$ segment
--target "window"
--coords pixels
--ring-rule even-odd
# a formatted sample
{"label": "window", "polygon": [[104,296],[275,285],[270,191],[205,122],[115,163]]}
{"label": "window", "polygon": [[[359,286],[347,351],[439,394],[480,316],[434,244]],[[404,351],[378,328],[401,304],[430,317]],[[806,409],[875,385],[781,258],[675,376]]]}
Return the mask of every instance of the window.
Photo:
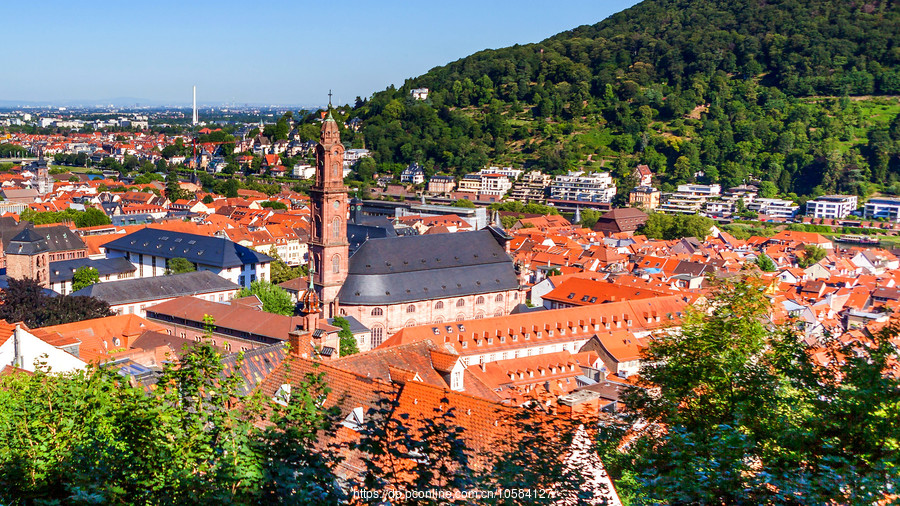
{"label": "window", "polygon": [[438,301],[435,305],[435,310],[441,310],[444,308],[444,304],[443,301]]}
{"label": "window", "polygon": [[340,271],[340,267],[341,259],[339,255],[334,255],[332,258],[332,269],[333,273],[339,273]]}
{"label": "window", "polygon": [[497,294],[495,298],[495,302],[503,302],[503,294]]}
{"label": "window", "polygon": [[384,335],[384,329],[379,326],[374,326],[372,329],[372,348],[376,348],[382,344]]}
{"label": "window", "polygon": [[340,229],[341,223],[340,218],[335,217],[332,222],[332,239],[340,239]]}
{"label": "window", "polygon": [[245,284],[245,276],[241,275],[239,278],[239,285],[244,286]]}
{"label": "window", "polygon": [[417,325],[415,320],[411,319],[412,320],[408,320],[405,324],[404,327],[413,327]]}
{"label": "window", "polygon": [[379,316],[383,315],[383,309],[381,308],[375,308],[371,310],[371,316]]}
{"label": "window", "polygon": [[457,307],[464,307],[465,305],[465,300],[463,299],[459,299],[456,304]]}
{"label": "window", "polygon": [[475,319],[483,319],[485,315],[484,314],[482,311],[478,311],[475,316]]}
{"label": "window", "polygon": [[415,313],[416,309],[416,306],[414,305],[408,305],[406,309],[406,312],[409,313]]}
{"label": "window", "polygon": [[480,296],[476,299],[475,304],[478,305],[483,305],[485,302],[485,300],[483,296]]}
{"label": "window", "polygon": [[465,319],[465,315],[461,313],[459,313],[456,318],[456,321],[464,321]]}

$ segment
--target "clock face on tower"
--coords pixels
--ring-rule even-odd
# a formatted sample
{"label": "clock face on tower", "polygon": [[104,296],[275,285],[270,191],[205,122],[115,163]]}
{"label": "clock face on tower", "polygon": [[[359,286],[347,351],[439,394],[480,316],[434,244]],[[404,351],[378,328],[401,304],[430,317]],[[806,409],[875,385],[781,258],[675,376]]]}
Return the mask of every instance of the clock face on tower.
{"label": "clock face on tower", "polygon": [[339,203],[338,201],[334,201],[333,203],[333,207],[336,211],[339,207]]}

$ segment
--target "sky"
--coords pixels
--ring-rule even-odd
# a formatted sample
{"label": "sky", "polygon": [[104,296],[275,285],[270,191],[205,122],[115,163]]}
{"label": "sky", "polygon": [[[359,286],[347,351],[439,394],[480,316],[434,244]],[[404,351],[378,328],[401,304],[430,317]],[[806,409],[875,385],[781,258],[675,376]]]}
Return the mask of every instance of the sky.
{"label": "sky", "polygon": [[0,101],[97,104],[123,98],[176,105],[190,104],[192,86],[197,85],[198,105],[236,103],[309,106],[327,103],[329,89],[333,90],[335,103],[351,103],[358,96],[364,97],[481,50],[535,42],[581,25],[594,23],[635,4],[636,0],[559,0],[554,2],[525,0],[457,0],[450,2],[425,2],[370,0],[335,2],[302,0],[253,2],[225,0],[159,0],[151,2],[50,0],[38,2],[12,2],[4,7],[4,61],[0,75]]}

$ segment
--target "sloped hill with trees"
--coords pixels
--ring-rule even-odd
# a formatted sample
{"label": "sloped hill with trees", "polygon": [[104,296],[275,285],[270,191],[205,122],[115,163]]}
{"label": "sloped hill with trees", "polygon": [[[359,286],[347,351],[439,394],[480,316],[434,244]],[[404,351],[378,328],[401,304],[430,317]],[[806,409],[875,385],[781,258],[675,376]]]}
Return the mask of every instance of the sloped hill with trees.
{"label": "sloped hill with trees", "polygon": [[[538,43],[481,51],[359,101],[345,116],[362,118],[362,130],[346,134],[355,146],[375,150],[374,162],[364,163],[359,177],[398,170],[398,165],[418,161],[431,173],[465,174],[489,164],[531,165],[548,173],[578,168],[612,170],[626,188],[629,169],[639,162],[652,166],[664,187],[687,181],[716,182],[729,186],[752,180],[770,181],[769,187],[781,194],[900,192],[900,13],[898,3],[795,0],[646,0],[595,25],[578,27]],[[412,100],[409,90],[421,87],[430,88],[428,100]]]}

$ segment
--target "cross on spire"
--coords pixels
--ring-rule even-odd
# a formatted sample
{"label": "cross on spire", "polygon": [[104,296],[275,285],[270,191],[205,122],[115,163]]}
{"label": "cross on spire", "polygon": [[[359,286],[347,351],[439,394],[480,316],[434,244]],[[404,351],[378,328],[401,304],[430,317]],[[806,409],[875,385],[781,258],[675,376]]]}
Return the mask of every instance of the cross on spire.
{"label": "cross on spire", "polygon": [[329,89],[329,94],[328,92],[329,100],[329,109],[332,105],[332,91],[333,90]]}

